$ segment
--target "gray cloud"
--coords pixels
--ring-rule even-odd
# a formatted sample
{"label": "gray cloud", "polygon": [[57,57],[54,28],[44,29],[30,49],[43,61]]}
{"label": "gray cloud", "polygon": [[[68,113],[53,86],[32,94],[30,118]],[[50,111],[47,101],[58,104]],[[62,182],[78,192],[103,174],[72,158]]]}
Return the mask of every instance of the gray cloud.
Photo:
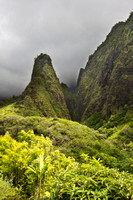
{"label": "gray cloud", "polygon": [[80,0],[13,0],[0,0],[0,97],[16,95],[20,94],[24,89],[30,80],[34,59],[38,55],[42,52],[50,55],[56,72],[60,80],[70,85],[76,81],[80,67],[85,67],[89,54],[92,54],[97,47],[104,40],[114,24],[120,21],[125,21],[128,17],[133,7],[133,1],[131,0]]}

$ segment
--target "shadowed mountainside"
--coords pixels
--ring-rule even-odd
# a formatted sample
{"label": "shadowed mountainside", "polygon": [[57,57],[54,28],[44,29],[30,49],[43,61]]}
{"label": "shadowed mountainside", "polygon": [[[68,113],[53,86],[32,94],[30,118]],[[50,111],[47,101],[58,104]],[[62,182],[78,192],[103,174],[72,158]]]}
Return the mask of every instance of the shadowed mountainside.
{"label": "shadowed mountainside", "polygon": [[133,13],[131,13],[130,16],[126,22],[120,22],[114,26],[104,42],[98,47],[94,54],[90,56],[87,64],[84,70],[82,68],[79,76],[78,83],[76,93],[76,98],[77,109],[76,114],[78,121],[85,122],[88,126],[93,116],[101,118],[108,120],[111,114],[115,113],[118,110],[122,108],[125,104],[130,105],[133,103]]}

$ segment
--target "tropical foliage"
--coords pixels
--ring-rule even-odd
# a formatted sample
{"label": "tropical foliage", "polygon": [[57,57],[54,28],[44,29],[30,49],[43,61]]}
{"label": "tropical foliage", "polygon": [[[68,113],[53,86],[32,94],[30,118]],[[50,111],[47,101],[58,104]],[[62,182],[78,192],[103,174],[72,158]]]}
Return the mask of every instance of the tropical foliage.
{"label": "tropical foliage", "polygon": [[[120,172],[116,169],[110,169],[104,166],[101,161],[94,158],[90,159],[87,154],[82,154],[80,158],[84,161],[81,163],[76,162],[73,158],[67,157],[62,153],[57,150],[53,150],[52,144],[49,138],[45,138],[41,135],[42,136],[37,136],[31,131],[28,132],[22,131],[18,133],[18,138],[14,139],[7,133],[3,136],[0,137],[0,165],[1,179],[11,181],[21,194],[21,199],[72,199],[129,199],[132,197],[133,191],[133,177],[131,174],[124,172]],[[16,199],[20,197],[16,197]]]}
{"label": "tropical foliage", "polygon": [[[133,110],[132,101],[133,93],[132,89],[133,81],[132,76],[133,44],[132,39],[133,33],[132,29],[133,19],[133,13],[131,13],[129,19],[125,22],[121,22],[114,26],[107,38],[90,57],[85,69],[81,69],[76,89],[72,91],[64,84],[60,84],[52,65],[50,57],[45,54],[40,54],[35,60],[31,81],[24,91],[20,96],[7,99],[0,101],[0,200],[45,200],[111,200],[133,200]],[[76,120],[77,122],[69,120],[68,119]]]}

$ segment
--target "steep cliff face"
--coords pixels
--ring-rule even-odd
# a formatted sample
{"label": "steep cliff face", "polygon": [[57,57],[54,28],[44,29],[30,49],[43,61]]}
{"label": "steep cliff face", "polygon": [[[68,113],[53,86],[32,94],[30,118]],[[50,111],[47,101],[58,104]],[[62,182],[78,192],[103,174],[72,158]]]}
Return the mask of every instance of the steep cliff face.
{"label": "steep cliff face", "polygon": [[75,95],[71,90],[66,84],[63,83],[61,84],[65,99],[66,103],[67,106],[72,120],[77,121],[76,110],[77,112],[77,106],[76,102]]}
{"label": "steep cliff face", "polygon": [[132,12],[129,18],[126,22],[120,22],[114,26],[104,42],[100,45],[93,55],[90,56],[87,64],[84,71],[82,69],[82,74],[80,73],[76,95],[76,98],[78,107],[78,111],[77,113],[79,120],[89,122],[89,118],[93,116],[99,116],[99,118],[103,118],[108,119],[111,114],[122,107],[126,104],[131,105],[133,102],[133,41],[133,14]]}
{"label": "steep cliff face", "polygon": [[104,42],[98,47],[94,54],[90,56],[87,64],[84,70],[81,68],[79,76],[77,83],[77,87],[74,95],[65,84],[60,84],[58,79],[53,68],[51,60],[49,56],[45,54],[41,54],[36,58],[32,74],[31,81],[17,102],[18,107],[24,115],[36,115],[49,117],[54,116],[70,119],[77,121],[86,123],[86,125],[90,126],[92,121],[98,124],[101,119],[100,125],[102,125],[102,120],[108,120],[111,114],[113,114],[120,109],[126,104],[130,106],[133,102],[133,13],[131,13],[130,16],[126,22],[120,22],[114,26]]}
{"label": "steep cliff face", "polygon": [[69,111],[68,110],[65,101],[61,86],[53,68],[52,64],[51,59],[48,55],[44,54],[40,54],[35,60],[35,61],[32,74],[31,81],[25,90],[20,97],[17,103],[25,115],[37,115],[49,117],[57,116],[58,117],[70,119]]}

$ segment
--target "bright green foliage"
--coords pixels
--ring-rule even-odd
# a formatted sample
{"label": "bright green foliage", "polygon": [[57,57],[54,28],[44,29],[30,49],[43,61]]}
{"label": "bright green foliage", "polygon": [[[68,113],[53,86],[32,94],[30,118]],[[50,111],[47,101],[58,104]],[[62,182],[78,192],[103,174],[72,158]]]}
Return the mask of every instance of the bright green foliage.
{"label": "bright green foliage", "polygon": [[68,158],[57,150],[52,152],[53,147],[49,138],[45,138],[42,136],[35,136],[33,131],[26,132],[22,131],[18,135],[17,141],[11,137],[8,133],[4,136],[0,136],[0,154],[1,158],[0,163],[0,171],[3,175],[3,179],[5,178],[13,181],[14,186],[22,187],[21,193],[23,194],[23,199],[28,199],[29,196],[31,200],[32,199],[56,199],[64,199],[69,200],[80,199],[120,199],[130,199],[132,195],[133,189],[133,176],[128,173],[122,172],[120,173],[118,170],[105,167],[101,164],[101,161],[94,159],[96,158],[91,159],[85,154],[81,155],[83,160],[84,158],[86,163],[79,164],[73,159],[69,157]]}
{"label": "bright green foliage", "polygon": [[[110,128],[105,128],[110,124],[117,123],[119,123],[115,120],[111,122],[112,123],[109,122],[102,127],[98,129],[99,133],[100,133],[106,136],[101,145],[99,141],[100,148],[98,149],[100,149],[96,157],[100,157],[103,161],[105,165],[112,167],[116,167],[120,169],[121,170],[129,171],[133,173],[133,165],[132,167],[133,159],[132,161],[133,155],[132,143],[133,141],[133,125],[131,121],[130,122],[116,127]],[[114,115],[114,120],[115,118],[115,116]],[[120,117],[119,120],[121,120]]]}
{"label": "bright green foliage", "polygon": [[[0,102],[0,134],[5,136],[0,136],[0,199],[10,199],[14,200],[23,199],[71,200],[93,199],[98,200],[118,200],[133,199],[133,176],[129,173],[133,173],[133,110],[132,101],[133,93],[132,89],[133,81],[131,72],[133,60],[133,44],[132,39],[133,33],[132,29],[133,19],[133,12],[125,23],[118,23],[107,37],[106,41],[101,45],[89,59],[85,70],[81,69],[76,91],[73,94],[65,84],[60,84],[52,65],[50,57],[46,54],[42,54],[36,58],[33,70],[31,81],[23,93],[19,98],[14,97]],[[84,125],[66,119],[70,119],[82,122]],[[21,192],[21,198],[18,196]]]}
{"label": "bright green foliage", "polygon": [[[18,141],[12,139],[8,132],[7,134],[6,132],[5,136],[0,138],[0,154],[1,158],[0,163],[0,170],[3,175],[3,178],[7,178],[12,180],[13,184],[18,187],[19,187],[20,184],[28,194],[32,184],[27,185],[29,180],[27,180],[26,170],[27,171],[28,170],[28,166],[33,165],[34,167],[34,163],[39,162],[37,161],[42,153],[44,156],[43,158],[47,156],[51,152],[52,148],[52,144],[49,138],[45,138],[45,140],[43,136],[35,136],[32,130],[27,133],[23,131],[22,130],[18,135]],[[40,166],[40,174],[42,171],[42,166]],[[37,178],[41,178],[40,177],[39,173]],[[35,188],[31,189],[34,191]],[[39,183],[37,182],[36,182],[34,183]]]}
{"label": "bright green foliage", "polygon": [[36,135],[41,135],[42,133],[45,137],[49,137],[52,141],[53,145],[66,155],[69,156],[73,156],[76,160],[81,161],[80,155],[83,153],[87,153],[90,157],[94,156],[97,158],[102,158],[103,164],[109,167],[114,167],[118,168],[122,171],[123,170],[128,171],[133,173],[132,161],[133,153],[131,144],[133,141],[133,127],[132,122],[115,127],[111,128],[108,128],[108,123],[101,127],[97,131],[92,129],[78,123],[63,119],[55,118],[28,117],[24,118],[19,116],[8,116],[0,117],[0,132],[4,135],[5,132],[8,131],[10,132],[11,136],[17,138],[17,132],[23,130],[27,131],[33,129]]}
{"label": "bright green foliage", "polygon": [[80,155],[84,152],[91,154],[89,155],[94,155],[95,150],[96,151],[93,147],[94,147],[94,141],[96,141],[100,136],[97,131],[96,131],[78,123],[63,119],[56,118],[26,117],[26,118],[18,116],[4,116],[6,117],[1,117],[0,122],[1,126],[0,127],[0,131],[3,135],[6,131],[9,131],[12,137],[17,137],[17,132],[23,130],[27,131],[31,129],[33,129],[35,133],[35,134],[39,135],[43,134],[46,138],[46,136],[50,137],[50,138],[55,146],[60,148],[61,152],[65,153],[66,155],[73,156],[76,158],[80,159]]}
{"label": "bright green foliage", "polygon": [[0,114],[6,116],[7,115],[11,115],[9,114],[13,115],[17,115],[21,113],[20,112],[19,109],[15,107],[15,103],[11,103],[11,104],[4,106],[3,105],[0,109]]}
{"label": "bright green foliage", "polygon": [[11,187],[11,184],[9,182],[5,181],[4,182],[1,178],[0,181],[0,200],[19,200],[21,197],[19,195],[18,189],[16,188]]}

